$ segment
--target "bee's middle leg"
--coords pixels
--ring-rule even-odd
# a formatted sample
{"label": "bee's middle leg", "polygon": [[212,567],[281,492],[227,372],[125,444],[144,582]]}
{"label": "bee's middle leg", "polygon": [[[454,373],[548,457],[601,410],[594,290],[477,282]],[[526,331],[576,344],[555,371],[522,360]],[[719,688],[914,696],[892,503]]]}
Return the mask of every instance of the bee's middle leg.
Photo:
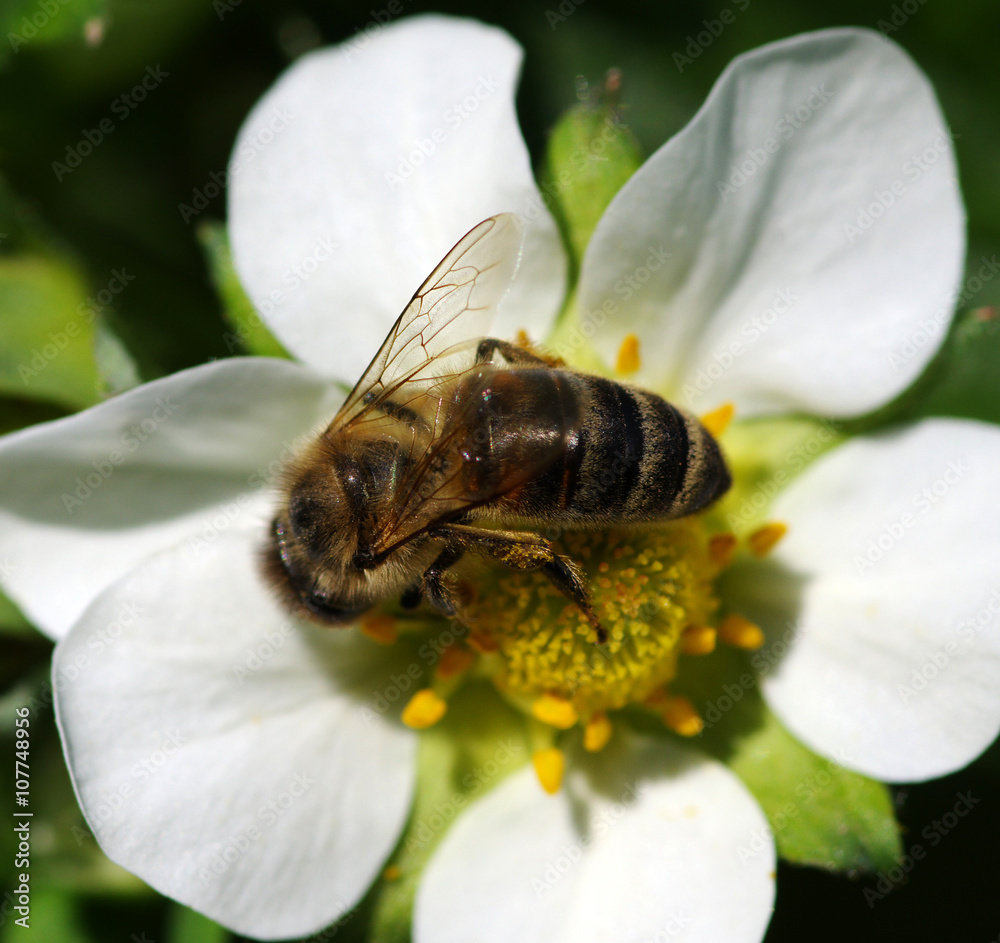
{"label": "bee's middle leg", "polygon": [[450,542],[438,555],[424,573],[418,595],[424,595],[435,610],[448,617],[457,617],[457,607],[453,594],[444,581],[444,574],[459,561],[465,552],[464,547]]}
{"label": "bee's middle leg", "polygon": [[556,554],[548,540],[535,535],[509,531],[498,531],[461,525],[445,525],[439,529],[442,536],[447,536],[452,545],[479,551],[513,569],[525,571],[540,570],[561,593],[577,604],[597,633],[599,645],[607,642],[607,633],[594,611],[586,586],[582,578],[567,559]]}

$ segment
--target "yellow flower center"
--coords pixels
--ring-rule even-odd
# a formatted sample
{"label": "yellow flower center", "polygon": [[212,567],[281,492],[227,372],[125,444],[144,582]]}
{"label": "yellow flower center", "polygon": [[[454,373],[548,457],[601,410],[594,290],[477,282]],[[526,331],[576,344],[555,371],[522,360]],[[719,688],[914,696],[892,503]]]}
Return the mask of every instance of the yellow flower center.
{"label": "yellow flower center", "polygon": [[675,677],[685,635],[703,633],[719,604],[712,585],[721,568],[701,519],[697,516],[642,530],[615,530],[566,534],[556,549],[578,563],[588,584],[596,613],[609,634],[606,644],[598,645],[595,632],[582,613],[541,574],[502,573],[467,612],[471,623],[496,641],[494,683],[506,694],[536,702],[535,717],[562,729],[583,718],[645,700]]}

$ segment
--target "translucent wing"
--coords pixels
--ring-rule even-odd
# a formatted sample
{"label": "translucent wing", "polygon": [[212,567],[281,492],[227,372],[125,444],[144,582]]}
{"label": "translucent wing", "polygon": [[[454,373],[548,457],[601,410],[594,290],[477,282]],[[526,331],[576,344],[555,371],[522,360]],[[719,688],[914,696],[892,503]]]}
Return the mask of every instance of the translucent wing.
{"label": "translucent wing", "polygon": [[454,374],[474,362],[474,341],[488,334],[497,307],[508,288],[519,264],[524,225],[517,215],[506,213],[486,219],[467,233],[442,260],[411,299],[335,419],[334,428],[342,427],[381,410],[382,405],[398,406],[442,374]]}

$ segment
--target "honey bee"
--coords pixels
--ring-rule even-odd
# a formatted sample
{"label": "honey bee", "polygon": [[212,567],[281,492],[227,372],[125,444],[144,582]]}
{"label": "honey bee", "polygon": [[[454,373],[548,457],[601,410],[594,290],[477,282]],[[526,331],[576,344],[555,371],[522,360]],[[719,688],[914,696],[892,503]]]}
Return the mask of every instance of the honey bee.
{"label": "honey bee", "polygon": [[292,612],[326,625],[346,625],[380,601],[396,597],[409,609],[424,600],[440,614],[461,619],[459,597],[448,573],[466,553],[479,554],[519,571],[540,570],[560,592],[578,605],[602,642],[607,639],[578,568],[537,531],[544,527],[577,528],[645,524],[687,516],[711,504],[729,489],[731,479],[717,442],[697,419],[647,390],[573,370],[524,346],[487,336],[492,318],[519,265],[523,233],[520,217],[503,213],[483,221],[461,239],[419,288],[332,422],[295,457],[283,472],[281,498],[263,555],[265,573]]}

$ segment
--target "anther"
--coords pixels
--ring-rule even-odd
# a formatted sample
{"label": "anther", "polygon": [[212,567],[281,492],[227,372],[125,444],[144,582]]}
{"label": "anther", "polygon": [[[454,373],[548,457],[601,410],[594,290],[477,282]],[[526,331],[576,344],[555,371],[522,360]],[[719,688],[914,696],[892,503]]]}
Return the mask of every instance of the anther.
{"label": "anther", "polygon": [[724,617],[718,627],[718,635],[721,641],[731,646],[748,650],[757,650],[765,643],[764,633],[759,626],[742,616],[732,613]]}

